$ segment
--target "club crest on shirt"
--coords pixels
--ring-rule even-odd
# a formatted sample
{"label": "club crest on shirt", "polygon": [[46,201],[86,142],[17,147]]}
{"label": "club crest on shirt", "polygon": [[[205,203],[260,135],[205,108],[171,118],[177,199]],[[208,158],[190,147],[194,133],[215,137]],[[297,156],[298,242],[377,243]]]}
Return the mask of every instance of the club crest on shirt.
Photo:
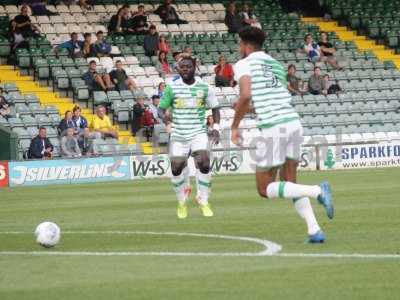
{"label": "club crest on shirt", "polygon": [[175,101],[175,107],[177,108],[181,108],[185,107],[185,103],[184,99],[180,98],[177,98]]}
{"label": "club crest on shirt", "polygon": [[199,98],[204,98],[204,91],[202,90],[197,90],[196,93],[196,97]]}

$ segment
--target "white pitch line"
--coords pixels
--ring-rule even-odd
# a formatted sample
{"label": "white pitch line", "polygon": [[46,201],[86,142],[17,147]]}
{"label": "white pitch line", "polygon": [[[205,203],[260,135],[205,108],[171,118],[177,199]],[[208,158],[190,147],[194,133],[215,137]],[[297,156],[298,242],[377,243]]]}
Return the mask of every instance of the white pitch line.
{"label": "white pitch line", "polygon": [[295,257],[300,258],[298,257],[309,258],[351,258],[372,259],[400,259],[400,255],[398,254],[369,254],[353,253],[349,254],[345,253],[342,254],[338,253],[277,253],[272,256],[287,257]]}

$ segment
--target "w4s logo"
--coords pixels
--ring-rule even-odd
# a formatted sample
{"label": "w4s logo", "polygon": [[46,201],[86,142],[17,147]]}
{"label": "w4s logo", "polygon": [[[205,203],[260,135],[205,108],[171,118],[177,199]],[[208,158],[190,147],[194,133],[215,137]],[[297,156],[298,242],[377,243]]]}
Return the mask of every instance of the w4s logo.
{"label": "w4s logo", "polygon": [[263,73],[266,83],[266,87],[268,88],[272,88],[277,86],[278,84],[278,80],[276,76],[274,74],[272,70],[272,67],[268,65],[263,65],[262,67]]}

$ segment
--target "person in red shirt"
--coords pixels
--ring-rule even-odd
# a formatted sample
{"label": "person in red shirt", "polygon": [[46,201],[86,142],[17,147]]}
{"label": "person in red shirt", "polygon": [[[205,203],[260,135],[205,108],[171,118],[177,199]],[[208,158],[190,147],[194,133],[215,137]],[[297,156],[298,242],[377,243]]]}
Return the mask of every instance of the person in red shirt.
{"label": "person in red shirt", "polygon": [[158,50],[161,52],[165,52],[163,53],[168,54],[170,51],[170,47],[165,37],[166,36],[160,36],[158,46]]}
{"label": "person in red shirt", "polygon": [[234,73],[232,65],[227,62],[223,54],[219,58],[218,64],[215,68],[214,70],[216,74],[215,81],[216,87],[229,87],[229,86],[233,87],[234,85]]}

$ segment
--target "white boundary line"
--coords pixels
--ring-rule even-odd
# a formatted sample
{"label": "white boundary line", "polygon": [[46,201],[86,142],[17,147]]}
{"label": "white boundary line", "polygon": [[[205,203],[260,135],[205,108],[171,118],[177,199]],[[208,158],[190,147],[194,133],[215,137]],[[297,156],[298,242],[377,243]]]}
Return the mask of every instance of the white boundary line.
{"label": "white boundary line", "polygon": [[[0,251],[0,256],[106,256],[104,257],[113,256],[178,256],[229,257],[248,257],[271,256],[294,258],[332,258],[373,259],[400,259],[400,254],[384,254],[338,253],[279,253],[283,247],[273,242],[256,238],[224,235],[176,232],[130,231],[67,231],[62,234],[90,235],[99,234],[134,235],[157,235],[180,236],[202,237],[219,239],[234,240],[255,243],[263,246],[264,250],[260,252],[123,252],[100,252],[78,251]],[[0,232],[0,235],[27,234],[32,234],[31,232],[10,231],[6,232]]]}

